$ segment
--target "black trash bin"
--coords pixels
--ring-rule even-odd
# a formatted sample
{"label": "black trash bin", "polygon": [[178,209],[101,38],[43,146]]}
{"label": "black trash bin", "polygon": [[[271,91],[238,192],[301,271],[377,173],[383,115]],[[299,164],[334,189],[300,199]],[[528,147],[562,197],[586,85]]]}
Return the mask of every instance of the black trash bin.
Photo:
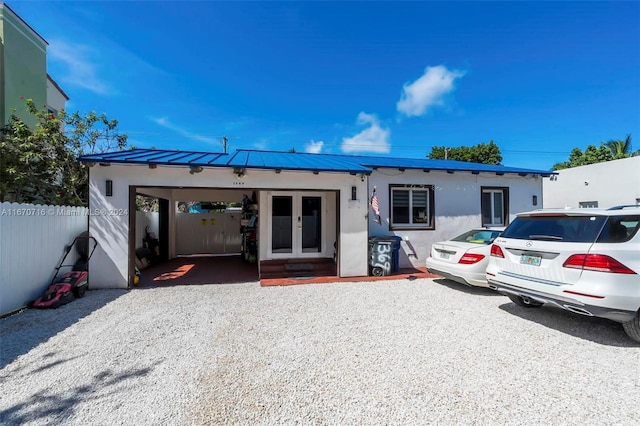
{"label": "black trash bin", "polygon": [[394,273],[398,273],[399,271],[399,252],[401,247],[402,237],[396,236],[393,236],[389,237],[393,243],[393,251],[392,272]]}
{"label": "black trash bin", "polygon": [[369,237],[369,267],[370,275],[377,276],[384,276],[391,275],[393,268],[393,264],[394,240],[381,237]]}

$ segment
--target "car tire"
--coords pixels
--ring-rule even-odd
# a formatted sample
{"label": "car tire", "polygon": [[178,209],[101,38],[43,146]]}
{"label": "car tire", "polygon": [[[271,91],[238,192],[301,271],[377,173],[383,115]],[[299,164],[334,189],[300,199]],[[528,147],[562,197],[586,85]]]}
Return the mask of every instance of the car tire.
{"label": "car tire", "polygon": [[509,298],[512,302],[521,307],[530,308],[538,308],[540,307],[544,304],[530,299],[526,299],[520,296],[514,295],[508,295]]}
{"label": "car tire", "polygon": [[633,340],[640,343],[640,311],[635,317],[635,318],[629,321],[622,324],[624,330],[629,337]]}

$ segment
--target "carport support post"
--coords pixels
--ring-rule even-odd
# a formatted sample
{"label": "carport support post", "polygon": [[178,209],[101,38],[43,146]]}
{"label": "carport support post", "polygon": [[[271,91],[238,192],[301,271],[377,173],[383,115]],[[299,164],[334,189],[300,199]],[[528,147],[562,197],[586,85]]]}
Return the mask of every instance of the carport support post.
{"label": "carport support post", "polygon": [[170,204],[169,200],[163,198],[159,198],[159,221],[158,225],[159,229],[159,233],[158,237],[159,243],[159,260],[163,262],[168,260],[169,256],[169,212]]}
{"label": "carport support post", "polygon": [[129,197],[128,210],[129,214],[128,245],[129,260],[128,265],[128,276],[127,280],[129,289],[134,286],[135,270],[135,240],[136,208],[136,196],[137,192],[136,187],[129,185]]}

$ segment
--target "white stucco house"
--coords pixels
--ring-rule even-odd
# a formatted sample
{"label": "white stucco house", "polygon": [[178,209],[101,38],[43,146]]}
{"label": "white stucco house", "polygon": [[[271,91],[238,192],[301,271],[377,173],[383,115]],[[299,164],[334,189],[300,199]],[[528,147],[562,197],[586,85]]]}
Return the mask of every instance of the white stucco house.
{"label": "white stucco house", "polygon": [[[332,258],[337,250],[337,275],[341,277],[367,276],[369,272],[369,236],[395,236],[402,240],[398,258],[400,268],[423,266],[431,244],[473,227],[507,225],[518,212],[542,207],[542,179],[552,174],[546,171],[439,160],[240,150],[230,154],[199,152],[137,149],[84,156],[79,159],[90,167],[89,231],[100,244],[90,261],[91,288],[126,288],[133,284],[135,266],[136,232],[135,196],[141,194],[158,197],[160,204],[159,234],[161,258],[170,259],[191,251],[226,254],[236,252],[242,244],[238,226],[226,227],[225,222],[241,220],[247,226],[246,219],[231,215],[229,220],[204,216],[186,220],[175,205],[184,200],[241,201],[248,196],[255,213],[255,235],[259,270],[269,261],[278,260]],[[370,200],[375,190],[380,219],[373,213]]]}
{"label": "white stucco house", "polygon": [[640,205],[640,156],[627,158],[571,168],[558,171],[543,182],[543,208],[607,208],[620,205]]}

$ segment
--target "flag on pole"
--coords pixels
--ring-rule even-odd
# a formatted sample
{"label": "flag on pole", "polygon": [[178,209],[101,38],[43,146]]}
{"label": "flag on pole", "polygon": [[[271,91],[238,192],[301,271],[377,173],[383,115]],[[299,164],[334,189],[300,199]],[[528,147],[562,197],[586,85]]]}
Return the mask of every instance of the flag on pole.
{"label": "flag on pole", "polygon": [[371,201],[371,206],[375,215],[375,219],[376,223],[381,224],[380,216],[379,211],[379,207],[378,198],[374,188],[374,191],[372,192]]}

